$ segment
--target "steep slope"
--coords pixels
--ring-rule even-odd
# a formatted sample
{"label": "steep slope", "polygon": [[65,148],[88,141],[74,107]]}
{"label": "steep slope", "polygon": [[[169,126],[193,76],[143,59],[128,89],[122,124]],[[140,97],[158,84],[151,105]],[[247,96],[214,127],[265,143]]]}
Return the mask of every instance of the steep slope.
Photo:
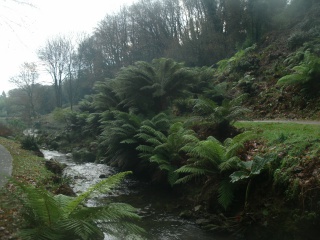
{"label": "steep slope", "polygon": [[[320,107],[319,103],[320,97],[320,86],[318,82],[320,79],[320,67],[319,63],[320,51],[320,4],[317,3],[303,16],[286,28],[268,33],[264,37],[258,44],[239,52],[230,59],[219,62],[215,77],[219,83],[226,81],[230,83],[229,87],[231,94],[246,93],[249,95],[245,105],[250,108],[252,112],[250,117],[258,119],[263,118],[279,118],[300,119],[305,118],[316,119],[320,117]],[[302,67],[310,66],[309,72],[304,72],[305,75],[304,80],[294,84],[286,84],[282,85],[277,83],[283,76],[297,73],[296,66]],[[308,54],[312,56],[317,63],[313,67],[308,59]]]}

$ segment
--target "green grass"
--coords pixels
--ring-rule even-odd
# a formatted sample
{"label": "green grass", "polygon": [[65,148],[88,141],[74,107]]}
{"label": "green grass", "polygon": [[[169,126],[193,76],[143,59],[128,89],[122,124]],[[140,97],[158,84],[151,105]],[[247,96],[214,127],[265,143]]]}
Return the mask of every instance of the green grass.
{"label": "green grass", "polygon": [[241,128],[247,130],[251,130],[257,132],[262,139],[266,140],[268,145],[279,146],[279,145],[284,146],[291,149],[292,153],[297,155],[301,154],[303,150],[308,150],[308,152],[313,153],[317,152],[320,146],[320,125],[305,124],[293,123],[280,123],[246,122],[238,122],[234,125],[238,128]]}
{"label": "green grass", "polygon": [[4,138],[0,138],[0,144],[2,145],[9,151],[13,158],[13,165],[12,176],[18,180],[30,182],[34,184],[41,185],[45,183],[49,179],[53,176],[53,173],[49,171],[45,168],[45,163],[44,159],[35,155],[31,152],[20,148],[20,143]]}
{"label": "green grass", "polygon": [[[39,187],[44,187],[53,183],[50,180],[53,174],[45,168],[45,162],[43,158],[36,156],[31,152],[26,150],[21,149],[20,144],[12,140],[0,137],[0,144],[2,145],[9,151],[13,158],[13,162],[12,177],[16,180],[25,183],[29,183]],[[15,188],[9,183],[2,189],[0,189],[0,227],[5,229],[4,231],[0,231],[0,239],[6,239],[16,233],[21,224],[20,208],[19,204],[14,196],[16,192]]]}
{"label": "green grass", "polygon": [[264,147],[259,150],[259,154],[272,154],[277,159],[276,163],[271,170],[273,172],[274,182],[275,186],[282,186],[285,192],[286,196],[292,199],[296,198],[301,190],[305,189],[310,190],[318,186],[311,184],[304,186],[304,183],[308,183],[312,177],[312,171],[320,165],[319,159],[320,151],[320,125],[292,123],[273,123],[251,122],[236,122],[236,127],[257,132],[261,139],[264,145]]}

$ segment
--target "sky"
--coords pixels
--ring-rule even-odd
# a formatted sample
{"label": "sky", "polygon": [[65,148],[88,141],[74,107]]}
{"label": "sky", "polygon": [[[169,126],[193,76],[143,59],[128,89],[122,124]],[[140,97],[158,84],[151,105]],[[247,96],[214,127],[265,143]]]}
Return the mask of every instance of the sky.
{"label": "sky", "polygon": [[45,68],[41,66],[40,61],[37,56],[37,51],[45,45],[47,39],[60,35],[65,35],[82,33],[91,34],[100,21],[109,13],[118,12],[121,6],[125,4],[129,5],[135,0],[38,0],[0,0],[0,31],[1,35],[0,40],[0,95],[4,90],[7,94],[10,89],[12,89],[16,87],[7,80],[19,74],[21,65],[25,62],[34,62],[39,65],[39,80],[44,83],[50,82],[50,77],[45,72]]}

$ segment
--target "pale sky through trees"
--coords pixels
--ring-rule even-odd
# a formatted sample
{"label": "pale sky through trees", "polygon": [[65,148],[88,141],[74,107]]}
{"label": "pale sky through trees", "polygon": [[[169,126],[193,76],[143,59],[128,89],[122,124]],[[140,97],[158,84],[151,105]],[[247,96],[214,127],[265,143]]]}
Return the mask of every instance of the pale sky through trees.
{"label": "pale sky through trees", "polygon": [[[16,87],[8,82],[8,80],[19,73],[20,67],[24,62],[33,62],[40,63],[37,54],[38,49],[43,46],[48,38],[61,34],[75,34],[83,32],[90,35],[94,29],[106,14],[118,11],[123,4],[130,5],[134,0],[45,0],[0,0],[0,30],[1,34],[0,43],[0,63],[1,67],[0,76],[0,93]],[[44,68],[39,67],[40,81],[50,81],[48,75],[44,74]]]}

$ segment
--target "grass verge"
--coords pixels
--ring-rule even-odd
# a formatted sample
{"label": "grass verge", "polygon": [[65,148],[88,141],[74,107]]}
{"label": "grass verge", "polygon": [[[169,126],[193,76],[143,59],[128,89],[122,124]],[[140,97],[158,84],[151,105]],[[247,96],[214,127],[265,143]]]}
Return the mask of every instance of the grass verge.
{"label": "grass verge", "polygon": [[[46,169],[44,159],[35,155],[31,152],[20,148],[20,144],[12,140],[4,138],[0,138],[0,144],[4,146],[12,155],[13,161],[12,178],[18,181],[35,185],[39,187],[44,187],[51,183],[50,181],[54,174]],[[9,183],[2,189],[0,189],[0,240],[12,239],[16,239],[14,236],[18,229],[21,224],[21,219],[19,211],[19,205],[14,196],[16,194],[13,185]]]}
{"label": "grass verge", "polygon": [[[248,130],[254,131],[258,134],[260,146],[256,149],[259,154],[272,154],[275,160],[269,170],[271,178],[267,185],[262,188],[257,188],[254,194],[254,198],[251,202],[253,208],[253,212],[257,212],[264,200],[263,210],[265,214],[260,214],[263,221],[262,225],[268,223],[268,229],[275,229],[279,231],[278,227],[280,222],[282,225],[281,232],[288,233],[296,239],[302,239],[301,236],[308,236],[304,238],[312,239],[319,234],[318,226],[320,223],[320,207],[319,203],[320,195],[320,125],[310,124],[288,123],[243,122],[237,122],[236,127]],[[280,221],[275,221],[274,228],[271,227],[272,220],[277,218],[282,220]]]}

